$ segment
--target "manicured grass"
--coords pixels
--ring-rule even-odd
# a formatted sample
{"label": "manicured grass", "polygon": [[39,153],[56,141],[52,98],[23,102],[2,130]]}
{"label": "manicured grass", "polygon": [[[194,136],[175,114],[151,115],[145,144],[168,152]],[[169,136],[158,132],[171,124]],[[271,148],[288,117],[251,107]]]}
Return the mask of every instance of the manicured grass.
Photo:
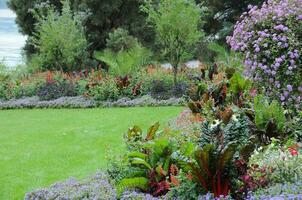
{"label": "manicured grass", "polygon": [[122,140],[122,136],[130,126],[137,124],[147,128],[153,122],[159,121],[164,125],[170,119],[176,116],[183,108],[179,107],[161,107],[157,108],[125,108],[73,110],[64,109],[60,110],[22,110],[0,111],[0,200],[23,199],[25,193],[33,189],[48,186],[57,181],[63,180],[70,177],[83,178],[86,176],[93,175],[97,170],[106,168],[106,157],[108,154],[115,155],[122,153],[124,149]]}

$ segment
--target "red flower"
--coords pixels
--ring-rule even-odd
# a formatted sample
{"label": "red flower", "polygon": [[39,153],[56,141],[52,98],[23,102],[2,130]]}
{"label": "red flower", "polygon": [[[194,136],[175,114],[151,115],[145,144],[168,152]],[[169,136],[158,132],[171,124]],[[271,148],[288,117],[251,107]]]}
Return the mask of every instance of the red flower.
{"label": "red flower", "polygon": [[289,147],[288,149],[292,156],[298,156],[298,152],[295,148]]}
{"label": "red flower", "polygon": [[299,146],[300,145],[296,144],[294,145],[293,145],[289,147],[288,148],[289,153],[290,152],[292,156],[298,156],[298,150]]}

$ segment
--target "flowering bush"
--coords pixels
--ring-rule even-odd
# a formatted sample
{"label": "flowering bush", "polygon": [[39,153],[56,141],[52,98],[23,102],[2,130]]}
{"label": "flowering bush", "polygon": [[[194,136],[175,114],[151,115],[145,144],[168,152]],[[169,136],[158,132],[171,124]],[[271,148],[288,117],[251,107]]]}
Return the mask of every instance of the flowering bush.
{"label": "flowering bush", "polygon": [[267,94],[279,99],[284,106],[291,107],[298,109],[302,109],[302,86],[301,82],[302,66],[302,36],[301,32],[302,26],[302,0],[269,0],[263,4],[261,8],[249,6],[249,12],[242,13],[241,20],[236,23],[233,35],[226,40],[231,46],[233,50],[242,52],[245,56],[245,61],[246,75],[253,79],[255,83],[264,88]]}

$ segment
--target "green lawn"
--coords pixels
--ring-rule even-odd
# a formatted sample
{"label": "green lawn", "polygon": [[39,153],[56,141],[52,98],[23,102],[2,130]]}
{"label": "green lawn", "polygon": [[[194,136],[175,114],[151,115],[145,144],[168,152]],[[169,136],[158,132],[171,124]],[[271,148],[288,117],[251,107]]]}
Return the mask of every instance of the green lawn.
{"label": "green lawn", "polygon": [[178,107],[162,107],[158,108],[123,108],[101,109],[85,109],[70,110],[66,109],[56,110],[20,110],[0,111],[0,200],[22,199],[27,191],[37,188],[48,186],[57,181],[63,180],[70,177],[82,178],[86,176],[93,175],[97,170],[106,167],[106,157],[108,153],[113,154],[120,154],[123,150],[122,134],[133,124],[137,124],[146,127],[154,122],[159,121],[164,124],[170,119],[176,116],[183,108]]}

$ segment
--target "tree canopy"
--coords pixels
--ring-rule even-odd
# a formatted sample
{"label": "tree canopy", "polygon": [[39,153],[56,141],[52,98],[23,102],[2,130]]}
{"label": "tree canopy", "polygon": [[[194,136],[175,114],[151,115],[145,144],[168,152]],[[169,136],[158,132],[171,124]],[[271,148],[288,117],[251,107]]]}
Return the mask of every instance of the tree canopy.
{"label": "tree canopy", "polygon": [[[77,12],[82,14],[86,37],[90,45],[88,50],[103,50],[106,46],[106,40],[108,37],[109,33],[118,28],[123,28],[129,31],[129,34],[137,37],[139,41],[150,46],[154,47],[154,40],[155,36],[154,29],[149,26],[146,22],[147,14],[140,11],[140,6],[146,1],[140,0],[70,0],[72,11]],[[223,1],[219,0],[195,0],[196,4],[201,4],[209,9],[205,20],[206,22],[203,28],[206,34],[218,39],[223,42],[225,37],[230,34],[234,24],[241,14],[242,12],[246,11],[249,4],[254,4],[258,5],[265,0],[227,0]],[[9,7],[18,15],[16,21],[19,26],[21,32],[26,35],[32,36],[35,31],[35,25],[36,21],[31,10],[38,6],[42,6],[47,3],[43,0],[10,0],[8,3]],[[61,0],[48,0],[49,4],[53,5],[60,12],[62,8]],[[26,50],[32,54],[35,50],[32,45],[28,42]],[[157,5],[160,1],[158,0],[152,0],[153,5]]]}
{"label": "tree canopy", "polygon": [[225,37],[230,34],[230,33],[233,28],[233,26],[243,12],[247,11],[248,5],[258,5],[265,1],[263,0],[196,0],[197,3],[201,3],[208,8],[208,14],[206,19],[206,23],[204,29],[207,34],[217,38],[221,40],[225,41]]}
{"label": "tree canopy", "polygon": [[141,8],[142,10],[148,14],[147,21],[153,25],[156,33],[156,38],[161,47],[163,56],[171,63],[174,69],[174,82],[176,85],[177,79],[176,81],[177,71],[180,63],[188,59],[192,59],[192,51],[197,45],[203,35],[203,31],[198,28],[201,23],[201,16],[202,10],[199,6],[195,4],[194,0],[160,0],[159,6],[155,8],[151,1]]}
{"label": "tree canopy", "polygon": [[[104,49],[106,44],[106,39],[109,33],[120,27],[127,29],[131,35],[133,35],[143,42],[146,43],[151,43],[153,40],[153,34],[151,29],[145,24],[145,14],[141,12],[139,8],[141,4],[141,0],[101,0],[103,1],[95,0],[70,0],[72,10],[82,14],[87,39],[90,44],[90,50],[97,50]],[[17,15],[16,21],[19,26],[21,32],[26,35],[32,36],[35,31],[35,23],[37,22],[31,11],[37,7],[45,6],[45,1],[41,0],[10,0],[9,6]],[[60,0],[48,0],[49,4],[53,5],[58,11],[62,11],[62,5]],[[35,52],[33,48],[28,42],[28,52],[30,53]]]}

